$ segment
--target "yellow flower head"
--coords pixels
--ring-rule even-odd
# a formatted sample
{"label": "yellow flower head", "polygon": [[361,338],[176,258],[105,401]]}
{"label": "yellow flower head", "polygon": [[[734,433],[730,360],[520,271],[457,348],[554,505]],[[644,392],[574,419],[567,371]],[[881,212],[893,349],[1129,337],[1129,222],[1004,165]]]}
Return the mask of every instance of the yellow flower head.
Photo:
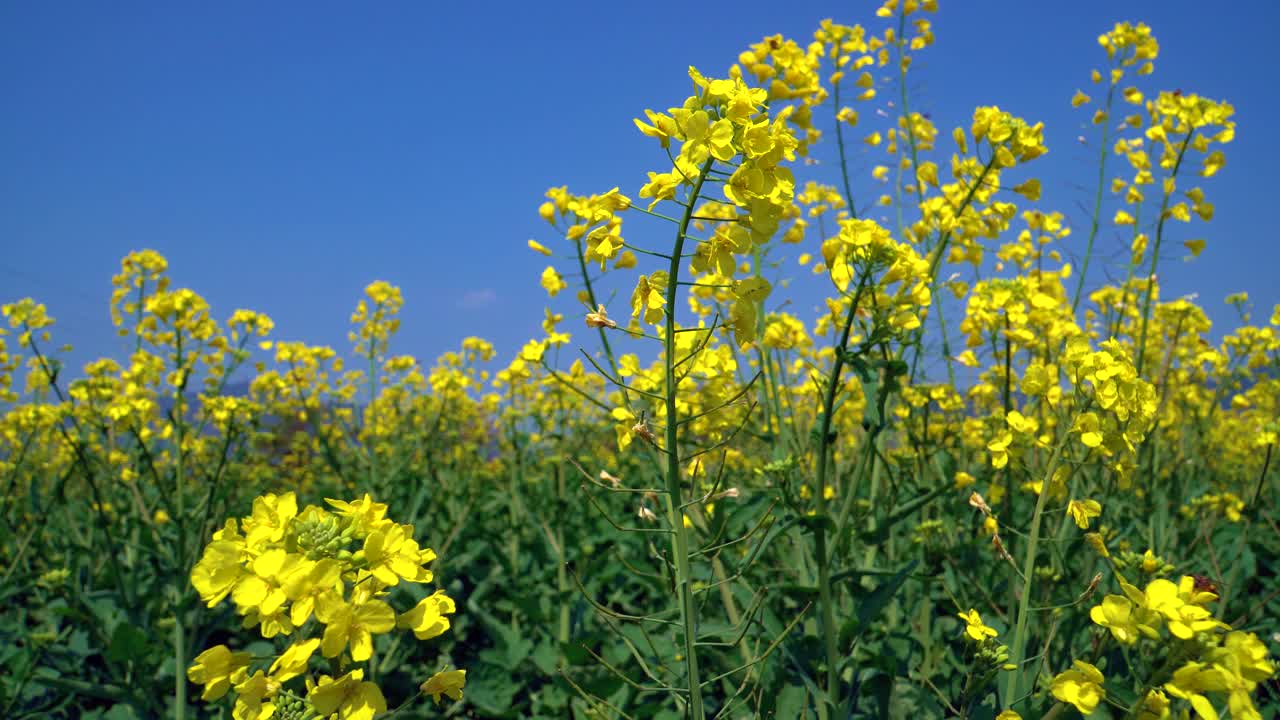
{"label": "yellow flower head", "polygon": [[1087,529],[1091,518],[1100,516],[1102,508],[1099,502],[1091,499],[1087,499],[1082,501],[1072,499],[1068,505],[1067,514],[1071,516],[1079,528],[1083,529]]}
{"label": "yellow flower head", "polygon": [[323,717],[336,716],[346,720],[370,720],[387,709],[385,698],[377,684],[363,681],[363,670],[356,669],[339,678],[335,679],[327,675],[322,675],[314,686],[310,687],[306,698],[311,707]]}
{"label": "yellow flower head", "polygon": [[1063,702],[1073,705],[1081,714],[1088,715],[1094,710],[1105,696],[1102,686],[1104,678],[1101,672],[1094,666],[1082,661],[1074,660],[1072,669],[1055,676],[1051,685],[1051,691],[1054,697]]}
{"label": "yellow flower head", "polygon": [[971,609],[966,612],[958,615],[966,624],[965,632],[968,637],[974,641],[981,642],[989,638],[993,638],[997,636],[998,632],[984,623],[979,613],[975,609]]}
{"label": "yellow flower head", "polygon": [[194,663],[187,671],[187,677],[191,682],[205,685],[201,698],[206,701],[215,701],[224,696],[231,686],[231,677],[250,664],[252,657],[248,652],[232,652],[224,645],[218,645],[204,651],[194,658]]}
{"label": "yellow flower head", "polygon": [[431,695],[435,703],[440,703],[441,695],[445,695],[456,701],[462,699],[466,673],[466,670],[449,670],[437,673],[421,684],[420,691],[424,694]]}

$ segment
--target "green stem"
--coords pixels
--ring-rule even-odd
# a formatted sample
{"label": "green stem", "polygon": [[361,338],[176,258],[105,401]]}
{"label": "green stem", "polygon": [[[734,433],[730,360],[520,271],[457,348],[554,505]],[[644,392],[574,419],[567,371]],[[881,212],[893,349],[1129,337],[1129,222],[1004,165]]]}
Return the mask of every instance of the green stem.
{"label": "green stem", "polygon": [[[1004,351],[1004,379],[1002,391],[1002,406],[1006,419],[1012,409],[1011,380],[1011,367],[1012,351],[1010,331],[1010,320],[1007,311],[1004,311],[1005,346]],[[1005,488],[1005,498],[1001,521],[1012,524],[1014,499],[1013,476],[1012,469],[1006,466],[1004,470]]]}
{"label": "green stem", "polygon": [[[510,529],[507,535],[507,542],[508,561],[511,573],[516,577],[520,574],[519,562],[520,556],[517,528],[521,527],[521,515],[522,505],[520,501],[523,483],[523,455],[514,421],[511,421],[509,428],[515,459],[508,474],[508,495],[510,499],[508,505]],[[511,613],[511,628],[513,632],[520,632],[520,619],[518,613]],[[563,569],[563,561],[558,565]]]}
{"label": "green stem", "polygon": [[[1141,328],[1139,335],[1137,355],[1135,366],[1139,376],[1143,372],[1148,325],[1151,313],[1151,307],[1156,281],[1156,269],[1163,237],[1163,232],[1168,216],[1169,193],[1164,192],[1152,254],[1143,306]],[[1194,129],[1188,131],[1179,149],[1178,155],[1169,178],[1175,180],[1187,150],[1195,133]]]}
{"label": "green stem", "polygon": [[849,177],[843,130],[844,123],[837,118],[840,108],[840,83],[833,83],[833,105],[834,111],[837,115],[836,124],[836,138],[845,199],[850,216],[850,218],[857,219],[857,213],[851,188]]}
{"label": "green stem", "polygon": [[[897,51],[899,72],[898,77],[900,118],[905,129],[905,134],[911,161],[911,182],[916,189],[917,205],[922,207],[924,203],[924,183],[919,180],[919,148],[910,119],[909,100],[906,81],[907,69],[905,58],[906,16],[905,7],[900,7],[895,47]],[[931,293],[933,307],[937,316],[944,361],[951,386],[955,387],[955,370],[950,345],[948,328],[943,314],[941,293],[935,291]],[[914,382],[922,353],[918,350],[913,356],[910,378]],[[901,198],[897,203],[898,213],[899,236],[906,238],[901,218]],[[896,185],[901,189],[901,181]]]}
{"label": "green stem", "polygon": [[[575,247],[577,259],[590,306],[593,311],[599,306],[598,300],[587,269],[582,242],[575,242]],[[614,376],[619,377],[618,365],[610,344],[604,327],[599,327],[598,332],[602,347]],[[622,394],[625,406],[630,407],[630,394],[626,388],[618,387]],[[687,225],[682,224],[678,242],[682,242],[683,230]],[[679,256],[677,252],[671,260],[674,266]],[[692,211],[686,208],[686,224]]]}
{"label": "green stem", "polygon": [[1087,240],[1085,253],[1073,298],[1071,307],[1073,318],[1077,311],[1082,295],[1096,237],[1098,233],[1100,224],[1100,215],[1105,183],[1105,173],[1109,150],[1108,146],[1109,120],[1113,103],[1115,84],[1111,84],[1108,91],[1105,110],[1108,121],[1103,123],[1101,142],[1099,150],[1099,165],[1096,192],[1090,230]]}
{"label": "green stem", "polygon": [[1003,697],[1004,706],[1010,708],[1019,696],[1027,641],[1027,625],[1031,603],[1031,587],[1034,574],[1035,561],[1042,517],[1053,479],[1063,450],[1070,439],[1069,433],[1057,445],[1049,461],[1047,470],[1044,476],[1031,521],[1024,560],[1022,593],[1019,599],[1015,633],[1010,648],[1010,662],[1016,667],[1006,675]]}
{"label": "green stem", "polygon": [[[565,529],[565,522],[568,516],[567,512],[566,485],[563,469],[563,463],[557,462],[554,467],[556,485],[558,514],[556,532],[560,560],[557,564],[557,589],[561,598],[567,597],[570,586],[567,575],[567,553]],[[559,610],[557,639],[563,646],[570,641],[570,604],[561,600]]]}
{"label": "green stem", "polygon": [[[178,530],[177,551],[177,569],[185,569],[185,547],[187,540],[185,532],[185,512],[184,461],[185,409],[183,403],[183,394],[186,383],[186,378],[183,366],[182,332],[175,329],[175,357],[179,379],[174,395],[174,418],[176,442],[175,455],[175,502],[177,514],[174,520]],[[187,702],[187,679],[184,672],[186,663],[185,630],[183,619],[185,590],[189,578],[184,574],[178,577],[178,584],[174,589],[174,623],[173,635],[175,704],[174,709],[175,720],[184,720]]]}
{"label": "green stem", "polygon": [[1276,446],[1276,443],[1270,443],[1267,447],[1261,470],[1259,474],[1258,483],[1250,501],[1249,502],[1251,507],[1257,507],[1258,502],[1264,488],[1265,481],[1270,464],[1273,452]]}
{"label": "green stem", "polygon": [[377,378],[376,351],[376,338],[370,338],[368,361],[369,368],[368,375],[368,382],[369,404],[367,410],[369,435],[367,440],[368,446],[368,458],[369,486],[372,491],[377,491],[378,472],[376,458],[377,442],[374,434],[377,428],[376,414]]}
{"label": "green stem", "polygon": [[674,247],[669,265],[665,315],[664,352],[666,421],[665,444],[666,464],[665,477],[668,517],[672,533],[672,548],[675,564],[675,579],[683,628],[688,690],[688,720],[705,720],[697,653],[697,619],[694,601],[689,556],[689,533],[683,522],[680,462],[676,367],[675,318],[681,253],[695,204],[714,159],[708,158],[695,182],[674,240]]}
{"label": "green stem", "polygon": [[834,407],[844,363],[844,357],[862,293],[867,285],[869,274],[864,272],[850,304],[836,348],[823,399],[822,414],[819,427],[817,464],[813,491],[819,523],[814,526],[816,559],[818,564],[819,610],[826,655],[826,708],[831,711],[838,707],[840,693],[839,670],[839,658],[830,575],[830,557],[826,539],[827,503],[825,492],[828,468],[828,458],[831,448]]}

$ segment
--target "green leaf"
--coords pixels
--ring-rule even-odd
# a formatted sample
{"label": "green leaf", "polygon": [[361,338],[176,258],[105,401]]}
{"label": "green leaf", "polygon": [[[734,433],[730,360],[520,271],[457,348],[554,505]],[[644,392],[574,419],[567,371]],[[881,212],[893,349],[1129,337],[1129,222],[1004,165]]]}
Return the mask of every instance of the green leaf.
{"label": "green leaf", "polygon": [[517,692],[523,688],[523,684],[507,670],[495,665],[482,662],[468,669],[465,693],[468,701],[484,714],[492,716],[499,716],[511,709],[513,700]]}
{"label": "green leaf", "polygon": [[146,658],[149,654],[147,650],[148,636],[134,626],[128,623],[119,623],[112,634],[107,652],[107,657],[111,662],[122,663],[135,658]]}
{"label": "green leaf", "polygon": [[868,627],[884,610],[903,586],[907,578],[919,563],[919,560],[912,560],[898,572],[869,592],[862,595],[858,607],[856,615],[857,622],[856,629],[853,633],[852,643],[856,643]]}
{"label": "green leaf", "polygon": [[862,681],[859,688],[860,694],[864,696],[869,695],[877,710],[869,716],[879,718],[886,718],[890,716],[890,702],[893,691],[894,681],[892,677],[882,672],[873,671],[870,677]]}
{"label": "green leaf", "polygon": [[138,720],[139,716],[131,705],[121,703],[113,706],[103,715],[103,720]]}
{"label": "green leaf", "polygon": [[806,718],[810,716],[808,705],[810,697],[808,690],[804,687],[799,685],[788,685],[782,689],[777,698],[774,716],[778,718]]}
{"label": "green leaf", "polygon": [[538,644],[530,656],[535,666],[545,675],[551,675],[555,673],[559,664],[560,656],[552,642],[545,641]]}

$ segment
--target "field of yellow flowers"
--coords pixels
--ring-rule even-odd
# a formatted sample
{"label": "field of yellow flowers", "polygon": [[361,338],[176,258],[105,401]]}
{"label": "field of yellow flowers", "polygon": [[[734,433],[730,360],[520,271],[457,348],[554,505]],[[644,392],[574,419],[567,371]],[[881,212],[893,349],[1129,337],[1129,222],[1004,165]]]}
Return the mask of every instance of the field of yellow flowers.
{"label": "field of yellow flowers", "polygon": [[[111,313],[132,354],[66,368],[53,317],[32,298],[4,304],[0,351],[0,714],[8,718],[593,718],[1255,718],[1280,715],[1277,444],[1280,433],[1280,305],[1255,316],[1246,297],[1231,297],[1239,322],[1212,341],[1207,313],[1190,300],[1162,297],[1156,279],[1173,246],[1200,254],[1187,229],[1213,219],[1213,181],[1236,131],[1231,104],[1151,84],[1159,46],[1149,27],[1122,22],[1101,36],[1096,68],[1069,102],[1090,126],[1098,166],[1086,226],[1074,228],[1042,198],[1035,160],[1046,152],[1042,123],[983,105],[968,126],[939,131],[904,91],[914,57],[933,46],[933,0],[889,0],[864,27],[823,21],[810,38],[764,37],[721,68],[689,69],[689,96],[656,99],[634,126],[652,140],[654,168],[634,191],[550,189],[537,213],[546,224],[527,248],[549,296],[577,294],[580,313],[545,312],[545,334],[504,355],[478,336],[429,363],[397,352],[401,291],[377,281],[356,301],[349,348],[280,341],[268,316],[238,309],[223,321],[196,291],[170,285],[166,259],[145,249],[126,256],[112,282]],[[1113,237],[1127,237],[1114,283],[1100,281]],[[789,311],[802,287],[827,298],[815,316]],[[879,93],[900,93],[889,113],[859,112]],[[880,160],[867,174],[849,161],[855,143]],[[837,164],[811,162],[820,143]]]}

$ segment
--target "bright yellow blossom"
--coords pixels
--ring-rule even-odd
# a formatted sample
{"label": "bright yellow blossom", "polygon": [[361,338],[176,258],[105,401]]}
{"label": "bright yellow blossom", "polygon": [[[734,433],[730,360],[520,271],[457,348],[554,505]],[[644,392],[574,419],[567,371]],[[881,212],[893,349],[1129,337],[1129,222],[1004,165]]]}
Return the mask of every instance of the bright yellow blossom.
{"label": "bright yellow blossom", "polygon": [[1075,659],[1072,669],[1059,674],[1052,679],[1051,690],[1054,697],[1063,702],[1071,704],[1081,713],[1085,715],[1091,714],[1106,695],[1102,687],[1103,675],[1094,665]]}

